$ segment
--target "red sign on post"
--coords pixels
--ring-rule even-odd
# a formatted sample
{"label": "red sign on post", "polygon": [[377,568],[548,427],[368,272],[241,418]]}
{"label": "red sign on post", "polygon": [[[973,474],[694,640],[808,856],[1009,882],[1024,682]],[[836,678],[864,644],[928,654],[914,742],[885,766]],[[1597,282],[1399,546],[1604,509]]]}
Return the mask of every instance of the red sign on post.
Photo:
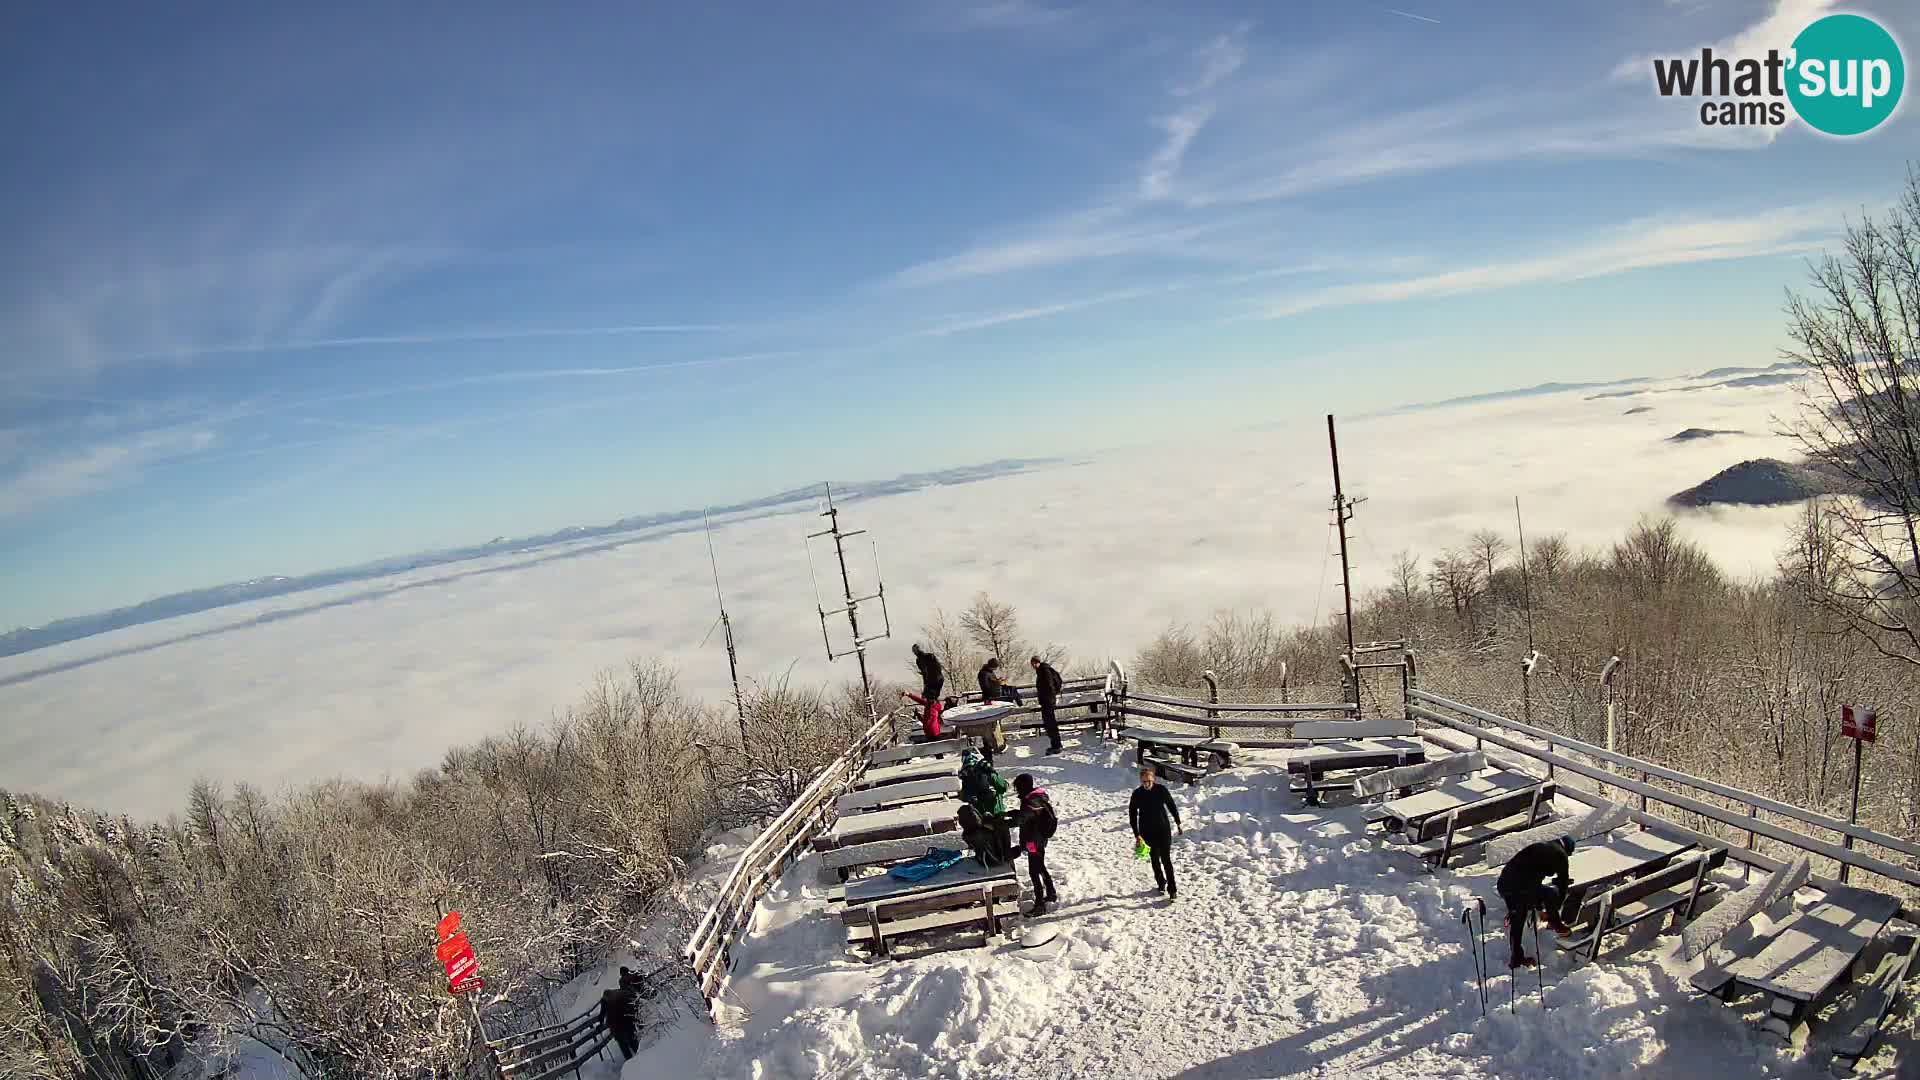
{"label": "red sign on post", "polygon": [[1844,705],[1842,709],[1842,736],[1866,742],[1876,741],[1877,714],[1875,710],[1851,705]]}
{"label": "red sign on post", "polygon": [[457,911],[443,918],[436,928],[437,943],[435,958],[445,966],[450,992],[456,994],[483,988],[485,983],[478,977],[477,958],[465,933],[460,931],[461,917]]}

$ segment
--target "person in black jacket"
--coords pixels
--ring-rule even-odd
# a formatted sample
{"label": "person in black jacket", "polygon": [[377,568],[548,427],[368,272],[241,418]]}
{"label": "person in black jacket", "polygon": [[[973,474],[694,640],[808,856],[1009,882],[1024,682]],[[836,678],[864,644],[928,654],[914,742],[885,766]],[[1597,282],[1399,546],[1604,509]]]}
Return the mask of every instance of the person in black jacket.
{"label": "person in black jacket", "polygon": [[993,867],[1010,864],[1015,857],[1008,828],[1001,817],[984,815],[971,804],[963,803],[957,813],[962,839],[983,867]]}
{"label": "person in black jacket", "polygon": [[1023,704],[1018,689],[1005,683],[999,674],[1000,660],[996,657],[988,660],[978,672],[978,681],[983,703],[999,702],[1003,701],[1017,705]]}
{"label": "person in black jacket", "polygon": [[1503,869],[1497,881],[1497,889],[1508,910],[1506,926],[1510,947],[1509,968],[1532,967],[1537,959],[1526,955],[1522,941],[1522,935],[1537,912],[1543,916],[1556,933],[1566,936],[1570,931],[1561,918],[1560,909],[1571,885],[1569,858],[1576,844],[1570,836],[1554,841],[1544,841],[1524,847]]}
{"label": "person in black jacket", "polygon": [[923,685],[921,697],[931,701],[940,699],[944,688],[944,670],[937,656],[917,644],[911,645],[916,666],[921,676]]}
{"label": "person in black jacket", "polygon": [[638,974],[622,966],[619,986],[603,991],[600,1008],[601,1021],[611,1032],[625,1059],[631,1059],[637,1051]]}
{"label": "person in black jacket", "polygon": [[1140,768],[1141,784],[1130,795],[1129,820],[1136,843],[1144,842],[1149,848],[1158,891],[1166,894],[1170,900],[1177,899],[1177,886],[1170,858],[1170,848],[1173,832],[1177,828],[1183,833],[1177,806],[1168,787],[1156,784],[1156,771],[1151,765]]}
{"label": "person in black jacket", "polygon": [[1035,902],[1028,914],[1032,918],[1045,914],[1049,903],[1057,903],[1058,895],[1045,862],[1046,847],[1057,827],[1057,816],[1045,790],[1036,789],[1033,776],[1024,773],[1015,778],[1014,787],[1020,798],[1020,807],[1003,819],[1007,824],[1019,826],[1021,848],[1029,859],[1029,875]]}
{"label": "person in black jacket", "polygon": [[1064,682],[1056,669],[1036,654],[1029,661],[1036,674],[1036,696],[1040,706],[1043,726],[1050,740],[1047,754],[1060,753],[1063,749],[1055,711],[1057,699]]}

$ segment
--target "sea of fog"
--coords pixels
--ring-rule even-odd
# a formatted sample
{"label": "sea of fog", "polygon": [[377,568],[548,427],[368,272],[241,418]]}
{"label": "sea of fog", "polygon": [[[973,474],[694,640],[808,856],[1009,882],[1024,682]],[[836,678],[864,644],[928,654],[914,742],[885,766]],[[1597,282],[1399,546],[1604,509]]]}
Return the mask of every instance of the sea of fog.
{"label": "sea of fog", "polygon": [[[696,530],[506,555],[204,612],[0,659],[0,786],[147,816],[175,812],[194,776],[274,788],[327,776],[401,777],[437,761],[447,747],[524,722],[538,724],[573,702],[596,671],[642,657],[675,665],[689,690],[720,702],[727,690],[705,539]],[[876,646],[879,669],[905,680],[910,642],[936,606],[956,611],[981,589],[1016,605],[1027,637],[1064,646],[1079,658],[1129,657],[1169,623],[1202,623],[1219,609],[1269,609],[1288,622],[1325,619],[1338,603],[1338,566],[1331,556],[1331,483],[1323,418],[1309,416],[1263,429],[1167,444],[1145,444],[1035,471],[852,503],[843,517],[877,540],[894,637]],[[1673,380],[1626,398],[1577,391],[1412,411],[1340,423],[1342,464],[1349,494],[1364,498],[1352,528],[1357,590],[1383,586],[1395,551],[1431,556],[1489,526],[1511,535],[1518,495],[1530,537],[1564,531],[1576,545],[1606,545],[1671,494],[1745,458],[1796,456],[1777,428],[1796,406],[1792,388]],[[826,663],[803,536],[822,523],[804,506],[792,513],[722,524],[713,539],[746,674],[812,681],[853,678],[852,659]],[[1796,508],[1696,511],[1682,517],[1685,531],[1734,574],[1770,572]],[[1667,438],[1690,426],[1741,432],[1677,444]],[[871,552],[854,548],[856,574],[870,581]],[[825,589],[831,554],[815,549]]]}

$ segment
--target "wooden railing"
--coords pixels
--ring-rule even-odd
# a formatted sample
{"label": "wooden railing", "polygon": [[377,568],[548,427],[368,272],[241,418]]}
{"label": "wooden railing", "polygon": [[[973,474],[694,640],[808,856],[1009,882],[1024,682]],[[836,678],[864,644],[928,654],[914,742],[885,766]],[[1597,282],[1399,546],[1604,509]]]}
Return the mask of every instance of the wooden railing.
{"label": "wooden railing", "polygon": [[[1638,797],[1641,818],[1652,817],[1653,804],[1687,813],[1746,834],[1746,844],[1729,847],[1729,858],[1771,872],[1784,863],[1759,851],[1759,838],[1831,860],[1836,864],[1872,873],[1905,886],[1920,888],[1920,868],[1867,854],[1854,845],[1865,844],[1911,860],[1920,859],[1920,844],[1810,810],[1654,764],[1417,689],[1410,692],[1410,716],[1472,738],[1477,749],[1491,744],[1545,766],[1548,778],[1560,769],[1591,781],[1603,788]],[[1839,834],[1843,842],[1834,843],[1761,817],[1762,813]],[[1585,802],[1595,802],[1595,797],[1563,783],[1559,794]],[[1664,826],[1686,828],[1669,813],[1658,816]],[[1708,801],[1705,797],[1725,800],[1743,808],[1735,811]],[[1816,882],[1830,887],[1841,882],[1816,875]],[[1605,764],[1624,770],[1624,774],[1609,770]],[[1423,733],[1430,739],[1439,733],[1430,730]]]}
{"label": "wooden railing", "polygon": [[485,1043],[496,1075],[507,1080],[554,1080],[570,1072],[577,1075],[587,1062],[599,1056],[613,1039],[597,1002],[569,1020],[492,1040]]}
{"label": "wooden railing", "polygon": [[739,856],[714,902],[703,915],[682,954],[702,994],[711,1020],[732,964],[731,948],[740,929],[748,922],[758,900],[832,815],[835,796],[861,771],[869,752],[892,741],[896,713],[890,711],[854,740],[843,753],[828,764],[793,802],[766,826]]}

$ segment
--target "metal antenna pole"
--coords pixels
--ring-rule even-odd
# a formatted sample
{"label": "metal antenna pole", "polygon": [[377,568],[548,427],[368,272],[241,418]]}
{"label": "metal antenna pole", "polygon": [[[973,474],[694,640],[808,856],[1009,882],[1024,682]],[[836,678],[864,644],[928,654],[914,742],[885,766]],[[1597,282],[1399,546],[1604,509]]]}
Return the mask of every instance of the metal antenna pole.
{"label": "metal antenna pole", "polygon": [[1526,723],[1533,723],[1531,708],[1531,677],[1538,660],[1538,651],[1535,646],[1528,563],[1519,498],[1515,496],[1516,523],[1523,588],[1523,604],[1527,633],[1528,655],[1522,662],[1523,702]]}
{"label": "metal antenna pole", "polygon": [[[816,603],[830,662],[851,653],[857,657],[863,693],[869,712],[870,723],[877,722],[878,714],[865,653],[867,643],[890,637],[890,618],[886,613],[883,583],[878,580],[877,547],[875,551],[876,593],[857,597],[852,587],[843,541],[864,534],[866,530],[842,531],[838,519],[839,510],[833,503],[830,482],[825,485],[826,509],[819,515],[830,520],[829,528],[809,535],[809,564],[811,569],[810,540],[824,536],[832,536],[843,586],[844,607],[829,613],[819,601],[816,579]],[[881,600],[884,627],[881,632],[868,637],[861,637],[857,609],[859,603],[874,599]],[[835,652],[827,626],[828,616],[845,612],[852,636],[851,649]]]}
{"label": "metal antenna pole", "polygon": [[1344,496],[1339,465],[1334,415],[1327,414],[1327,423],[1334,487],[1334,511],[1339,533],[1345,620],[1346,656],[1350,666],[1353,662],[1355,654],[1348,538],[1345,526],[1353,515],[1353,504]]}
{"label": "metal antenna pole", "polygon": [[738,671],[736,644],[729,617],[725,608],[718,574],[710,521],[703,512],[703,524],[706,534],[719,613],[723,631],[737,713],[743,751],[747,749],[749,741],[748,724]]}

